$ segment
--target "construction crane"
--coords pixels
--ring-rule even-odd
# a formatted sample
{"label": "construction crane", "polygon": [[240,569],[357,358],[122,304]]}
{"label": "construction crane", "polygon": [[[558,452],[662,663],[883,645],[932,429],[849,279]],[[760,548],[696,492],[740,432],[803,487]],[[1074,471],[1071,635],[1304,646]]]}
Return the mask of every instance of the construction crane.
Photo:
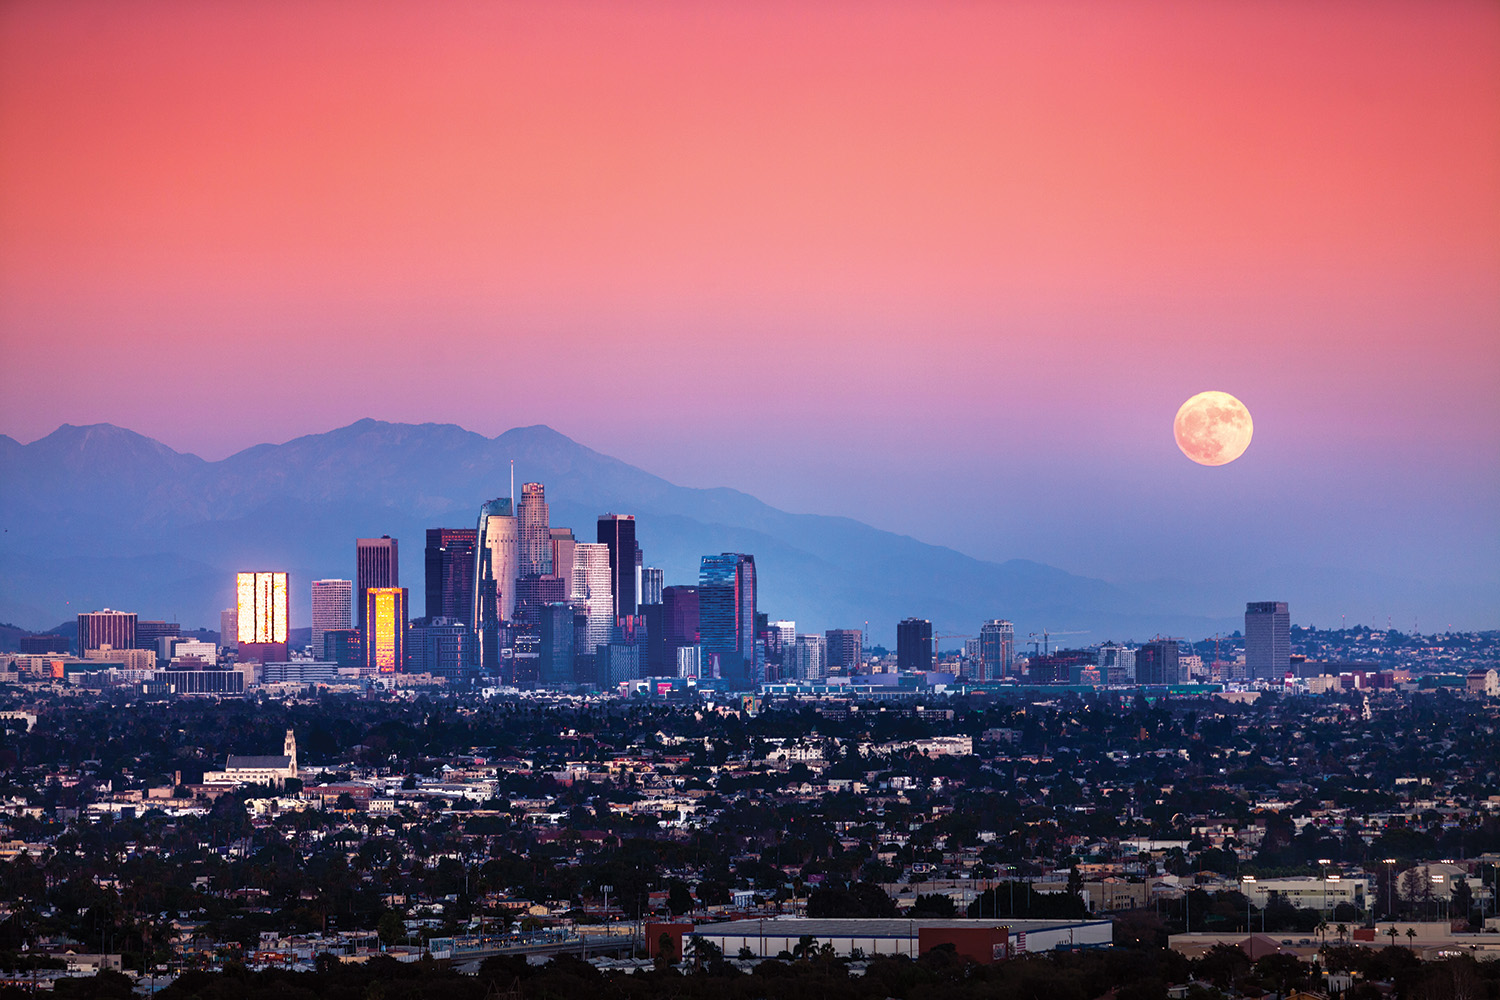
{"label": "construction crane", "polygon": [[[1080,630],[1050,631],[1044,628],[1041,633],[1032,632],[1028,634],[1028,644],[1032,646],[1033,655],[1037,655],[1037,647],[1041,646],[1041,655],[1047,655],[1049,651],[1049,644],[1051,636],[1077,635],[1088,634],[1090,630]],[[1036,639],[1040,633],[1041,639]]]}

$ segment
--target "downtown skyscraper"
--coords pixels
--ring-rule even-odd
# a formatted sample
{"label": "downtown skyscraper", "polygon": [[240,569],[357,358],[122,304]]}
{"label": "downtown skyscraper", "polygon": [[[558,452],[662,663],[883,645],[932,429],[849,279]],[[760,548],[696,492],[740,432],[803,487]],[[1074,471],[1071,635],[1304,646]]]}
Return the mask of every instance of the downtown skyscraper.
{"label": "downtown skyscraper", "polygon": [[703,654],[710,665],[716,664],[720,677],[737,683],[755,684],[760,682],[758,658],[756,654],[757,582],[753,556],[741,552],[702,556],[698,592],[701,643]]}
{"label": "downtown skyscraper", "polygon": [[521,496],[516,508],[518,527],[518,577],[553,575],[552,541],[549,520],[549,510],[542,483],[523,483]]}
{"label": "downtown skyscraper", "polygon": [[352,581],[337,579],[314,580],[311,585],[311,615],[312,619],[311,646],[314,659],[321,659],[324,655],[324,638],[327,631],[352,628]]}
{"label": "downtown skyscraper", "polygon": [[1290,666],[1290,622],[1288,604],[1284,602],[1251,602],[1246,605],[1244,630],[1246,675],[1248,680],[1280,683]]}
{"label": "downtown skyscraper", "polygon": [[637,570],[639,556],[633,515],[611,514],[599,515],[597,526],[597,542],[607,546],[609,557],[611,594],[614,602],[614,612],[617,618],[636,615],[638,605]]}
{"label": "downtown skyscraper", "polygon": [[361,538],[356,540],[356,566],[354,598],[356,602],[359,628],[363,628],[366,603],[364,597],[365,591],[371,588],[399,587],[398,541],[390,536],[383,536],[379,538]]}
{"label": "downtown skyscraper", "polygon": [[430,618],[443,618],[473,624],[470,620],[474,610],[474,575],[476,563],[477,531],[471,528],[432,528],[427,530],[424,558],[425,615]]}

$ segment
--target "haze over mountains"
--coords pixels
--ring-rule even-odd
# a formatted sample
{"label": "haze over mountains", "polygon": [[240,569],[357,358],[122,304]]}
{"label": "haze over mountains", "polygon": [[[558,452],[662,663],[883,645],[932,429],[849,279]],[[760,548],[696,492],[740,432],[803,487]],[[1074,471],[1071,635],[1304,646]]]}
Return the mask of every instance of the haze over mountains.
{"label": "haze over mountains", "polygon": [[470,527],[482,501],[509,494],[511,459],[517,480],[544,482],[553,525],[571,526],[580,540],[592,541],[596,516],[603,512],[635,513],[647,564],[663,567],[667,583],[696,583],[700,556],[731,550],[754,553],[760,577],[760,609],[809,631],[868,625],[873,642],[893,643],[896,620],[911,615],[933,619],[936,633],[974,633],[986,618],[1009,617],[1020,632],[1088,630],[1068,640],[1077,643],[1174,633],[1196,638],[1241,624],[1232,605],[1219,619],[1185,616],[1112,585],[1028,561],[986,562],[846,518],[786,513],[734,489],[686,489],[579,444],[545,426],[522,427],[490,439],[452,424],[393,424],[366,419],[330,432],[254,447],[212,463],[114,425],[66,426],[27,446],[0,434],[0,619],[33,629],[49,628],[81,611],[110,607],[212,628],[233,600],[232,573],[245,569],[286,569],[294,575],[293,625],[308,624],[308,580],[353,575],[354,538],[390,534],[401,541],[401,583],[412,590],[412,616],[423,614],[422,551],[427,527]]}

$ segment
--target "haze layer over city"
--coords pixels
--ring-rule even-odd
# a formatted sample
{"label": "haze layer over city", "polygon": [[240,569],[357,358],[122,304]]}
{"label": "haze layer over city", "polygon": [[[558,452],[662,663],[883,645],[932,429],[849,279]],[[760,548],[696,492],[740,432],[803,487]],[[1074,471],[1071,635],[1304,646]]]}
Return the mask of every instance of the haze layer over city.
{"label": "haze layer over city", "polygon": [[380,1000],[599,996],[1245,998],[1461,1000],[1500,989],[1500,143],[1500,6],[1471,0],[1417,4],[784,2],[230,4],[13,0],[0,10],[0,995],[237,1000],[289,994]]}

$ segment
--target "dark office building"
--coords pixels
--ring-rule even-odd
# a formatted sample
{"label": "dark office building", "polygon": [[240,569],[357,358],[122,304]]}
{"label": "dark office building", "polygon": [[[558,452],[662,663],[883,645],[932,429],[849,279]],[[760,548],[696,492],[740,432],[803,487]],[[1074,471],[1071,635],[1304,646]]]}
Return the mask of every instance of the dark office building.
{"label": "dark office building", "polygon": [[158,649],[159,640],[163,638],[181,636],[181,627],[179,623],[155,620],[138,620],[136,624],[135,637],[135,648],[154,651]]}
{"label": "dark office building", "polygon": [[440,617],[429,617],[413,621],[407,633],[406,655],[408,672],[430,674],[443,677],[453,684],[465,682],[474,672],[476,638],[472,630],[459,621]]}
{"label": "dark office building", "polygon": [[474,600],[473,577],[476,562],[477,530],[465,528],[430,528],[426,532],[425,567],[425,607],[427,618],[440,617],[470,624]]}
{"label": "dark office building", "polygon": [[559,601],[543,605],[540,615],[540,653],[538,667],[538,682],[546,686],[559,686],[570,685],[575,682],[575,610],[570,604]]}
{"label": "dark office building", "polygon": [[899,670],[926,671],[933,669],[934,651],[932,624],[929,620],[909,618],[897,623],[897,658]]}
{"label": "dark office building", "polygon": [[1172,685],[1180,682],[1180,670],[1178,641],[1174,639],[1156,639],[1143,645],[1136,651],[1135,660],[1136,681],[1138,685]]}
{"label": "dark office building", "polygon": [[698,594],[700,643],[707,663],[718,662],[719,677],[733,682],[753,685],[760,682],[756,652],[757,584],[753,555],[738,553],[702,556]]}
{"label": "dark office building", "polygon": [[342,667],[358,667],[364,665],[363,648],[360,632],[354,629],[331,629],[324,632],[324,646],[322,660],[335,663]]}
{"label": "dark office building", "polygon": [[556,575],[534,575],[520,577],[516,583],[516,603],[515,622],[518,630],[534,633],[539,626],[544,605],[568,600],[570,587],[569,582]]}
{"label": "dark office building", "polygon": [[699,594],[697,586],[664,586],[662,604],[663,630],[665,641],[673,647],[698,645],[700,641],[700,611]]}
{"label": "dark office building", "polygon": [[634,515],[607,514],[599,516],[597,524],[597,542],[608,546],[612,596],[614,603],[614,613],[617,618],[638,613],[637,578],[638,549],[635,533]]}
{"label": "dark office building", "polygon": [[52,653],[69,653],[70,643],[66,636],[54,634],[23,635],[19,640],[19,653],[37,655]]}
{"label": "dark office building", "polygon": [[1290,625],[1288,604],[1284,602],[1251,602],[1246,605],[1244,633],[1245,641],[1246,673],[1249,680],[1281,683],[1290,666]]}
{"label": "dark office building", "polygon": [[377,539],[369,538],[356,539],[356,575],[353,602],[357,612],[356,626],[363,631],[366,611],[366,590],[373,588],[399,588],[398,541],[387,535]]}
{"label": "dark office building", "polygon": [[669,654],[664,619],[664,606],[659,603],[642,603],[639,608],[639,617],[645,632],[645,638],[642,668],[643,676],[675,676],[675,650]]}

